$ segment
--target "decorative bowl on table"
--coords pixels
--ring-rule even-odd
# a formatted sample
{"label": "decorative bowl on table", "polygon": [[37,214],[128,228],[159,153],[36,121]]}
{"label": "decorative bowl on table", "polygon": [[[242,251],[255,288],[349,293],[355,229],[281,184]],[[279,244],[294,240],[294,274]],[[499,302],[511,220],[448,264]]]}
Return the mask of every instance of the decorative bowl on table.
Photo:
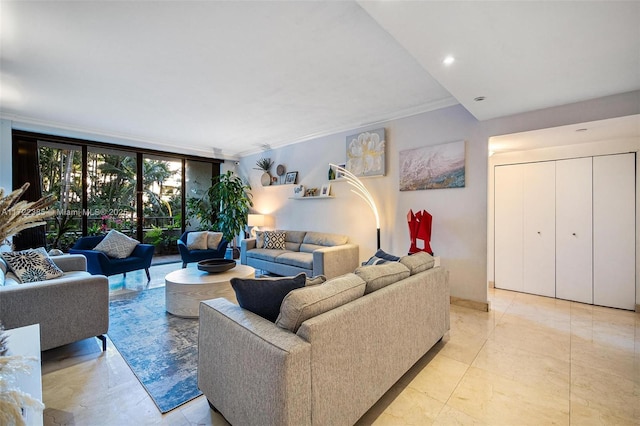
{"label": "decorative bowl on table", "polygon": [[226,271],[235,267],[236,265],[236,261],[231,259],[209,259],[207,260],[199,261],[197,264],[198,269],[210,273],[218,273]]}

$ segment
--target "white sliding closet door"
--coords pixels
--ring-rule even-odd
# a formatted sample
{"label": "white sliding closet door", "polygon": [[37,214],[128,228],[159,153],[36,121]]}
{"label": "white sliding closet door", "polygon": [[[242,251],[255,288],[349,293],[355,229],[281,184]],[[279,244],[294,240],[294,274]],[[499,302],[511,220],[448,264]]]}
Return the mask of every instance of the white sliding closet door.
{"label": "white sliding closet door", "polygon": [[555,239],[555,161],[523,164],[523,240],[524,247],[523,254],[523,291],[529,293],[551,297],[555,297],[555,258],[556,254]]}
{"label": "white sliding closet door", "polygon": [[522,167],[518,165],[495,166],[495,209],[495,287],[508,290],[523,291],[523,178]]}
{"label": "white sliding closet door", "polygon": [[584,158],[556,161],[556,297],[563,299],[593,304],[592,243],[592,157]]}
{"label": "white sliding closet door", "polygon": [[594,304],[631,310],[635,308],[635,164],[635,153],[597,157],[593,158],[593,210],[594,232],[593,238],[594,246],[594,275],[593,280]]}

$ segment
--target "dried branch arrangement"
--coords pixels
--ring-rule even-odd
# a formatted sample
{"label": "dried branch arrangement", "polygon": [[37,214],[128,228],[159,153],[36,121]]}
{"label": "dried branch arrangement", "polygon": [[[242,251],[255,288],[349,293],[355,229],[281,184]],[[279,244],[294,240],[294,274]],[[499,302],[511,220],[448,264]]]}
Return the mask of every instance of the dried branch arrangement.
{"label": "dried branch arrangement", "polygon": [[29,186],[29,183],[25,183],[21,188],[15,190],[5,197],[4,193],[4,189],[0,188],[0,245],[7,243],[7,239],[17,234],[23,230],[45,224],[44,220],[55,215],[55,209],[48,209],[55,201],[54,196],[45,196],[34,202],[23,201],[19,201],[21,197]]}

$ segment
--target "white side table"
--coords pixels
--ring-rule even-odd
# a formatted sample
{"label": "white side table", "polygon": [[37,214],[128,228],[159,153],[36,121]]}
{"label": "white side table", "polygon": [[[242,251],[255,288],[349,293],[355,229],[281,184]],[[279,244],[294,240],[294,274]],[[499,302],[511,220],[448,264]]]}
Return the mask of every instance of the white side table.
{"label": "white side table", "polygon": [[[4,331],[8,337],[8,343],[9,355],[21,355],[36,358],[36,360],[29,362],[32,370],[28,373],[16,373],[16,377],[19,389],[24,392],[29,394],[34,398],[42,401],[41,361],[40,346],[40,329],[39,324],[35,324]],[[28,426],[39,426],[43,425],[43,416],[42,412],[36,412],[27,409],[25,421]]]}

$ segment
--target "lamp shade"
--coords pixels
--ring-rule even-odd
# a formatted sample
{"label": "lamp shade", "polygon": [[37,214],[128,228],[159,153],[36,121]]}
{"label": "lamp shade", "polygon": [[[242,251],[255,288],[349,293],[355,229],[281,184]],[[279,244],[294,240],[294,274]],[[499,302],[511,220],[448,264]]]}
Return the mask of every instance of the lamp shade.
{"label": "lamp shade", "polygon": [[248,214],[248,218],[247,225],[250,226],[264,226],[265,220],[265,216],[261,214]]}

